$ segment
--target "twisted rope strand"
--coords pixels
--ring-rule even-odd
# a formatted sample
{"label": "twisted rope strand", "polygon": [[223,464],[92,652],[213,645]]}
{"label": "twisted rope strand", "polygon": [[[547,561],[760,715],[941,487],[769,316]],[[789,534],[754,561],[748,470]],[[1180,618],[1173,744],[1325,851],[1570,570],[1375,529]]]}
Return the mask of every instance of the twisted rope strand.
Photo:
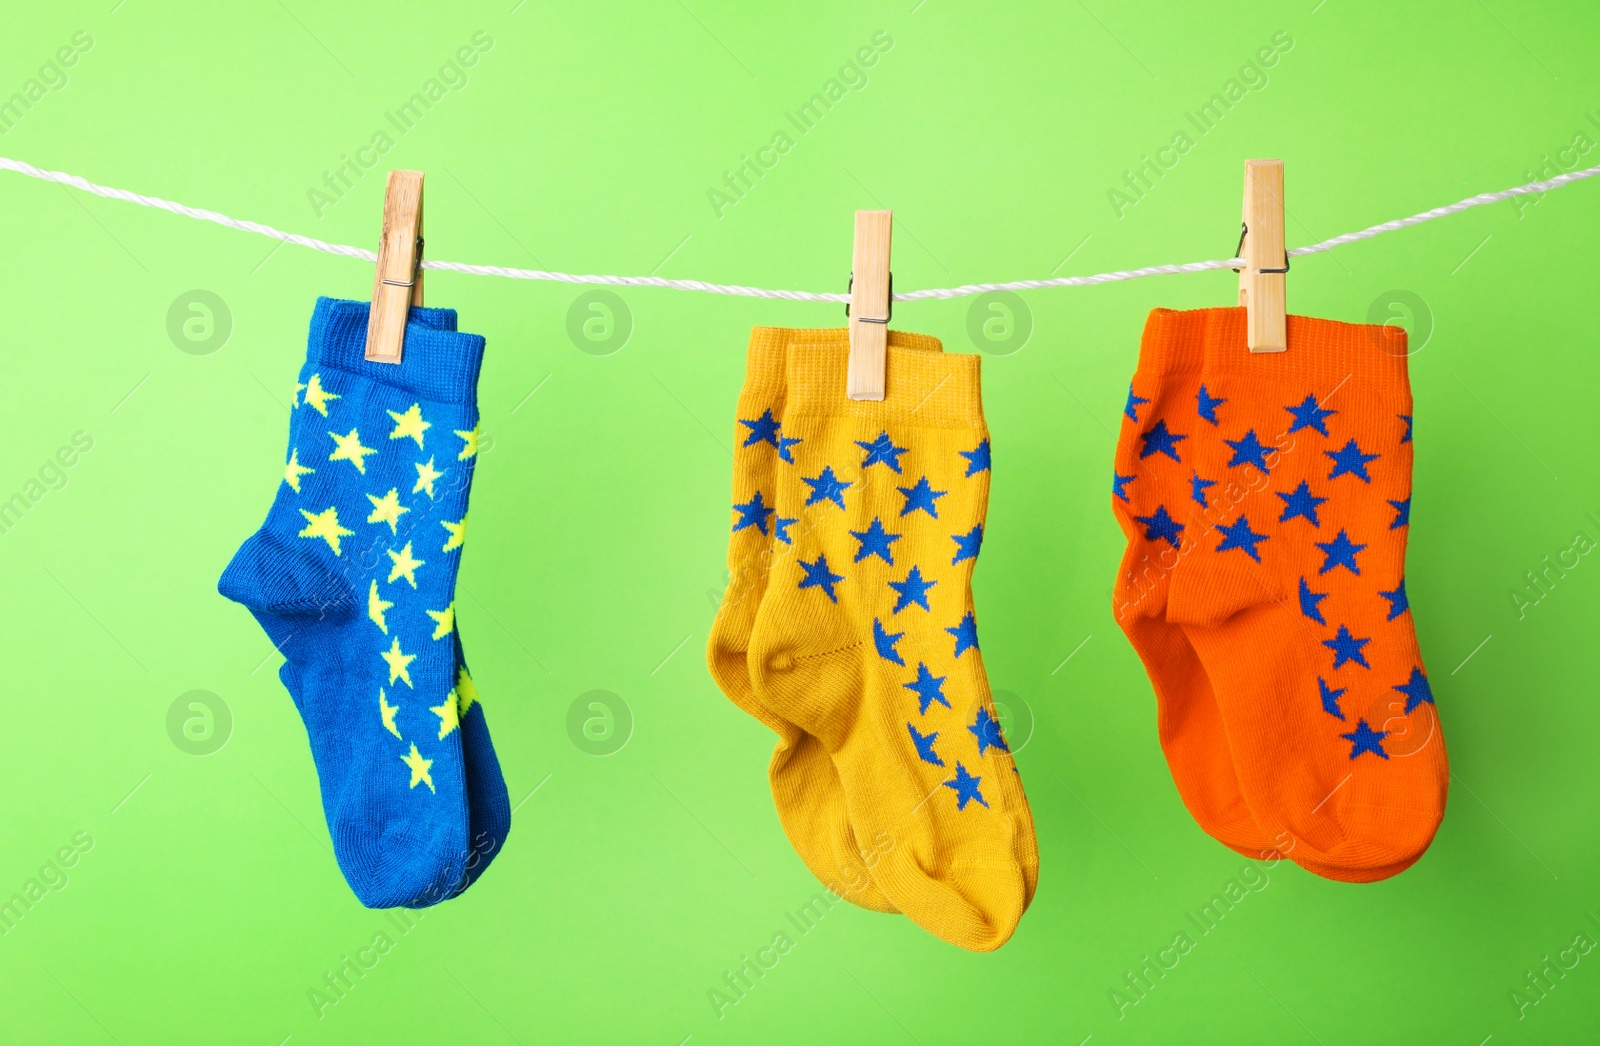
{"label": "twisted rope strand", "polygon": [[[770,289],[648,276],[580,274],[462,263],[424,259],[420,267],[427,270],[560,283],[655,287],[754,298],[840,303],[849,301],[849,294]],[[376,251],[336,244],[152,196],[100,185],[74,175],[42,169],[21,161],[0,157],[0,169],[75,188],[101,197],[120,200],[253,233],[325,253],[376,262]],[[1084,286],[1125,281],[1149,276],[1197,272],[1240,267],[1241,257],[1179,264],[1160,265],[1081,276],[975,284],[895,293],[894,301],[942,300],[993,292]],[[1482,193],[1459,201],[1287,251],[1292,258],[1317,253],[1518,196],[1541,193],[1600,175],[1600,165],[1499,191]]]}

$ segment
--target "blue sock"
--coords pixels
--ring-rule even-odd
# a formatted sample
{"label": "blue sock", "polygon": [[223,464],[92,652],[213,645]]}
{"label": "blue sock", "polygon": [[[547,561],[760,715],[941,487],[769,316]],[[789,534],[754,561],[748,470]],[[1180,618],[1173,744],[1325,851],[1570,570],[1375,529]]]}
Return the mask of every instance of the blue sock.
{"label": "blue sock", "polygon": [[[457,625],[454,640],[456,659],[456,683],[462,751],[465,767],[469,817],[469,841],[464,857],[463,873],[453,897],[466,890],[480,877],[500,851],[509,833],[511,818],[509,797],[477,690],[467,666]],[[457,313],[451,309],[412,307],[407,322],[445,331],[457,330]],[[300,384],[304,386],[316,361],[308,359],[307,368],[300,376]],[[291,421],[291,447],[297,422],[304,413],[297,411]],[[299,708],[299,695],[291,688],[291,696]]]}
{"label": "blue sock", "polygon": [[[403,365],[365,362],[366,303],[318,299],[291,423],[290,456],[267,523],[240,548],[218,584],[222,594],[248,606],[287,661],[280,672],[307,726],[337,860],[356,895],[368,907],[425,906],[457,894],[486,866],[479,837],[498,828],[495,851],[509,824],[507,805],[481,711],[461,722],[457,684],[464,667],[454,629],[453,596],[476,444],[475,390],[484,339],[455,332],[450,310],[412,310]],[[468,787],[475,781],[487,796],[482,829],[471,811]],[[467,766],[467,751],[480,756],[478,768]]]}

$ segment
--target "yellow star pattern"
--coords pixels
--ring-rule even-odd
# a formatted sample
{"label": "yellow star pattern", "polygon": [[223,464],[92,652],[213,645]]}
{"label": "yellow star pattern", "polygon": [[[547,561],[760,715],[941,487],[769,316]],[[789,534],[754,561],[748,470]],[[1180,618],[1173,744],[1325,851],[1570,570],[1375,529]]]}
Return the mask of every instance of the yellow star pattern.
{"label": "yellow star pattern", "polygon": [[356,467],[359,473],[364,474],[364,457],[376,453],[374,449],[363,446],[360,442],[359,433],[355,427],[346,435],[342,436],[330,431],[329,436],[334,439],[338,447],[329,457],[329,461],[348,460]]}
{"label": "yellow star pattern", "polygon": [[340,556],[340,540],[342,536],[353,535],[353,531],[344,528],[339,524],[336,507],[331,506],[322,512],[313,514],[304,509],[299,510],[307,521],[307,525],[297,536],[304,538],[323,538],[336,556]]}
{"label": "yellow star pattern", "polygon": [[429,771],[433,761],[422,758],[414,742],[412,742],[409,755],[400,757],[410,770],[411,774],[409,787],[414,789],[419,782],[427,784],[431,792],[436,793]]}
{"label": "yellow star pattern", "polygon": [[443,546],[442,551],[449,551],[463,546],[465,537],[467,519],[464,515],[461,520],[455,523],[441,520],[441,524],[451,535]]}
{"label": "yellow star pattern", "polygon": [[297,449],[292,449],[291,457],[286,465],[284,479],[297,495],[300,491],[300,476],[313,473],[315,469],[299,466],[297,458]]}
{"label": "yellow star pattern", "polygon": [[440,720],[438,739],[444,739],[449,733],[457,728],[459,722],[458,715],[457,699],[455,693],[451,692],[439,706],[431,707],[429,710],[438,716]]}
{"label": "yellow star pattern", "polygon": [[389,436],[391,440],[408,437],[413,438],[419,450],[423,449],[424,433],[432,425],[422,419],[420,404],[415,403],[405,412],[386,411],[396,424]]}
{"label": "yellow star pattern", "polygon": [[368,598],[368,616],[380,629],[383,633],[387,634],[385,612],[395,604],[382,599],[379,593],[376,579],[372,578]]}
{"label": "yellow star pattern", "polygon": [[292,396],[292,409],[297,407],[301,404],[300,394],[307,386],[304,384],[296,382]]}
{"label": "yellow star pattern", "polygon": [[394,637],[390,650],[386,652],[380,652],[380,656],[389,666],[389,684],[393,685],[396,679],[402,679],[408,687],[412,687],[408,667],[410,662],[416,659],[417,655],[405,655],[401,650],[398,637]]}
{"label": "yellow star pattern", "polygon": [[395,723],[395,717],[399,709],[398,706],[387,704],[385,692],[380,688],[379,702],[380,706],[380,713],[385,728],[395,736],[403,740],[402,736]]}
{"label": "yellow star pattern", "polygon": [[366,518],[368,523],[387,523],[391,528],[391,534],[397,533],[397,523],[400,515],[409,512],[409,508],[401,507],[397,488],[392,488],[387,494],[380,498],[370,494],[366,495],[372,503],[374,511]]}
{"label": "yellow star pattern", "polygon": [[327,416],[327,401],[340,398],[340,395],[329,392],[322,387],[319,374],[313,374],[305,388],[304,402],[312,407],[325,417]]}
{"label": "yellow star pattern", "polygon": [[458,460],[465,460],[476,455],[478,451],[478,444],[479,436],[478,429],[475,425],[473,430],[468,431],[462,430],[454,430],[455,434],[464,441],[464,445],[458,455]]}
{"label": "yellow star pattern", "polygon": [[402,576],[409,582],[412,588],[416,589],[415,570],[424,565],[425,561],[414,559],[412,553],[412,543],[408,542],[398,555],[392,550],[385,550],[393,563],[387,581],[391,583]]}
{"label": "yellow star pattern", "polygon": [[435,496],[433,486],[435,480],[443,476],[443,472],[434,469],[434,460],[431,456],[427,463],[416,463],[415,467],[418,473],[418,478],[411,492],[416,493],[425,491],[431,499]]}
{"label": "yellow star pattern", "polygon": [[442,639],[451,634],[454,624],[454,611],[453,604],[442,611],[426,610],[426,614],[435,621],[436,626],[431,638],[437,640]]}
{"label": "yellow star pattern", "polygon": [[471,706],[478,700],[478,693],[474,682],[464,668],[459,668],[458,673],[458,680],[456,690],[458,705],[458,718],[466,715]]}

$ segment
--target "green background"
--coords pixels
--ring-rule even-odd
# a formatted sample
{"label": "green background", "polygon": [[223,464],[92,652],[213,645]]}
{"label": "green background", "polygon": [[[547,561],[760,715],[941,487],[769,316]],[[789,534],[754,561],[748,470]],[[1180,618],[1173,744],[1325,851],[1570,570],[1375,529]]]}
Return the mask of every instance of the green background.
{"label": "green background", "polygon": [[[314,296],[368,297],[371,266],[0,173],[0,500],[22,490],[78,431],[94,445],[0,540],[5,723],[0,775],[0,900],[22,889],[79,832],[94,845],[0,942],[0,1037],[9,1042],[1062,1042],[1571,1042],[1595,1034],[1600,950],[1520,1011],[1511,991],[1580,933],[1600,941],[1600,724],[1593,673],[1600,568],[1585,557],[1537,592],[1524,576],[1600,530],[1594,301],[1600,184],[1486,208],[1296,262],[1287,293],[1295,313],[1411,326],[1417,439],[1409,592],[1452,755],[1451,805],[1431,852],[1399,878],[1366,887],[1331,883],[1284,864],[1121,1017],[1107,995],[1245,867],[1184,812],[1157,745],[1151,687],[1109,612],[1121,538],[1107,506],[1114,431],[1147,310],[1231,304],[1237,279],[1227,271],[1026,294],[1027,345],[983,362],[996,465],[985,553],[974,583],[991,683],[1007,703],[1042,850],[1039,893],[1012,941],[994,955],[963,954],[902,919],[839,906],[801,937],[785,919],[819,889],[781,835],[765,780],[772,736],[718,694],[701,656],[724,577],[733,410],[751,325],[842,325],[839,307],[621,289],[631,331],[620,351],[568,334],[575,287],[433,273],[427,295],[490,340],[480,391],[484,437],[458,615],[517,813],[504,855],[467,895],[429,911],[407,933],[356,903],[332,860],[308,747],[265,635],[214,587],[233,550],[260,522],[280,474],[288,403]],[[1236,241],[1244,158],[1285,159],[1291,245],[1600,161],[1598,15],[1538,2],[1225,4],[739,3],[172,3],[6,3],[0,40],[0,99],[11,95],[80,30],[94,45],[0,140],[0,154],[340,243],[376,246],[384,168],[426,170],[428,255],[436,259],[842,291],[855,207],[892,206],[900,290],[1226,257]],[[744,198],[719,216],[706,195],[881,29],[893,48]],[[307,195],[481,29],[494,41],[467,77],[320,215]],[[605,758],[583,752],[569,733],[568,708],[595,689],[617,695],[633,721],[626,746]],[[1186,120],[1282,30],[1294,44],[1216,127],[1200,136]],[[719,1018],[707,990],[786,927],[797,946]],[[169,734],[168,708],[193,689],[217,695],[216,752],[190,755]],[[900,305],[894,324],[975,352],[966,300]],[[320,1019],[307,992],[382,929],[396,946]],[[1120,217],[1107,192],[1182,129],[1195,146]],[[168,311],[197,288],[220,296],[227,342],[209,353],[205,318],[169,334]]]}

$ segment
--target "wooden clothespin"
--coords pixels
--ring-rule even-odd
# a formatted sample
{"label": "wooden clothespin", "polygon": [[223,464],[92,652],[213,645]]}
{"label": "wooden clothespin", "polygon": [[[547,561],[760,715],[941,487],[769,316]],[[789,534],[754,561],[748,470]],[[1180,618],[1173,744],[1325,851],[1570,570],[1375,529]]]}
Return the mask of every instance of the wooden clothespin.
{"label": "wooden clothespin", "polygon": [[366,345],[365,360],[397,364],[402,363],[404,335],[409,307],[423,305],[423,274],[420,266],[423,250],[423,172],[396,169],[388,174],[382,228]]}
{"label": "wooden clothespin", "polygon": [[892,212],[888,210],[857,210],[855,214],[853,260],[847,313],[849,320],[850,350],[847,381],[847,396],[854,400],[883,400],[886,392],[886,355],[887,329],[892,313],[892,279],[890,271]]}
{"label": "wooden clothespin", "polygon": [[1289,270],[1285,236],[1283,162],[1279,160],[1248,160],[1245,165],[1242,232],[1238,255],[1245,260],[1245,267],[1240,270],[1239,303],[1247,309],[1247,345],[1250,352],[1280,352],[1286,350],[1286,275]]}

